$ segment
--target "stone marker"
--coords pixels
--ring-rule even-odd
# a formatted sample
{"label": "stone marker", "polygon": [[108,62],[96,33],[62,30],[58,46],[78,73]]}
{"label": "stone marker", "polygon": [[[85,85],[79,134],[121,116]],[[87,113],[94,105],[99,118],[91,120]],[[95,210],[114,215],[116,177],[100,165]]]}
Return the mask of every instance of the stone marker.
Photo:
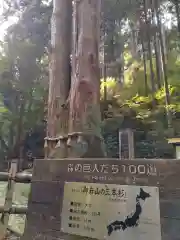
{"label": "stone marker", "polygon": [[128,160],[122,161],[111,159],[94,160],[88,159],[83,159],[75,160],[68,159],[64,160],[37,160],[34,167],[31,191],[29,199],[27,221],[24,234],[21,240],[69,239],[74,239],[78,234],[78,239],[93,238],[98,239],[117,240],[121,239],[128,240],[147,240],[151,239],[158,240],[176,240],[180,239],[180,185],[179,177],[180,173],[180,162],[175,160]]}

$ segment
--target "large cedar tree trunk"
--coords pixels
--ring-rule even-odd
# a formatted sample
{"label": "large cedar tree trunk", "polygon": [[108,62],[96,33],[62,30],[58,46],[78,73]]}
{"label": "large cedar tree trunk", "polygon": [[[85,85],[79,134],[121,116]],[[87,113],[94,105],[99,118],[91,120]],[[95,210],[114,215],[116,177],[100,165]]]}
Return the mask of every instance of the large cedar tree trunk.
{"label": "large cedar tree trunk", "polygon": [[69,157],[103,157],[104,155],[103,142],[101,136],[101,132],[100,125],[101,121],[100,108],[100,80],[99,61],[99,57],[100,19],[100,0],[82,0],[74,2],[74,21],[78,21],[73,25],[77,27],[74,31],[74,36],[76,44],[73,44],[76,49],[74,49],[72,76],[72,82],[70,96],[70,105],[69,128],[69,138],[68,142],[69,150]]}
{"label": "large cedar tree trunk", "polygon": [[[46,152],[46,156],[51,157],[55,157],[57,151],[53,151],[55,146],[61,138],[64,138],[64,136],[68,131],[68,117],[67,100],[69,93],[70,80],[69,75],[69,69],[71,49],[71,43],[72,27],[71,29],[72,21],[72,0],[53,0],[53,7],[51,35],[51,41],[50,64],[50,76],[49,91],[48,108],[47,131],[47,137],[45,142]],[[66,153],[61,149],[58,153],[58,157],[65,157]]]}

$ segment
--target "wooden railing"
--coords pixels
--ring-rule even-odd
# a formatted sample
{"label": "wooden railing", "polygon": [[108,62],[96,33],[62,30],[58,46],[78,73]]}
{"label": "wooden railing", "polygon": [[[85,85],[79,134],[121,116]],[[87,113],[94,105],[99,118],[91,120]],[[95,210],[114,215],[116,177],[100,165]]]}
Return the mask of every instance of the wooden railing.
{"label": "wooden railing", "polygon": [[5,198],[5,202],[3,206],[0,206],[0,213],[2,214],[0,220],[0,240],[5,239],[7,234],[7,231],[9,231],[13,234],[18,235],[18,233],[16,232],[8,226],[9,220],[11,214],[18,214],[25,215],[27,212],[27,207],[25,206],[19,206],[13,205],[13,196],[15,189],[15,184],[18,183],[22,183],[26,184],[31,183],[32,175],[33,174],[29,173],[21,172],[22,173],[17,172],[18,166],[18,161],[16,160],[12,160],[10,167],[9,172],[0,172],[0,182],[7,182],[7,189]]}

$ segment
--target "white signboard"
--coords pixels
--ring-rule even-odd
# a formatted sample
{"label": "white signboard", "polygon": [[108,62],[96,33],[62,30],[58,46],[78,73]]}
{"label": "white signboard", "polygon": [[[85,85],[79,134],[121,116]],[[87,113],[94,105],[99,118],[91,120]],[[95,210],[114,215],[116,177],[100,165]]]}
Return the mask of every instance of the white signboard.
{"label": "white signboard", "polygon": [[64,195],[61,219],[61,231],[67,233],[99,239],[126,240],[161,240],[160,214],[159,203],[159,191],[157,187],[136,186],[108,184],[84,183],[70,182],[66,182],[64,188]]}
{"label": "white signboard", "polygon": [[176,146],[176,159],[180,159],[180,146]]}

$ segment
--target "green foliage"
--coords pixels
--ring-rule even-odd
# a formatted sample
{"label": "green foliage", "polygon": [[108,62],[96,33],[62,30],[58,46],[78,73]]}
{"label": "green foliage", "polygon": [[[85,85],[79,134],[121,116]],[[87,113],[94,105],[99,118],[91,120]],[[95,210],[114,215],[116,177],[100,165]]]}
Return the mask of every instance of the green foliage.
{"label": "green foliage", "polygon": [[[16,7],[16,11],[24,11],[18,23],[9,27],[7,34],[3,42],[1,42],[0,65],[0,148],[0,153],[1,159],[9,157],[18,157],[20,153],[20,148],[28,133],[41,124],[44,119],[45,105],[47,97],[48,81],[48,66],[46,49],[50,38],[50,34],[49,27],[52,9],[51,5],[40,2],[42,1],[27,2],[27,0],[25,5],[21,0],[21,6],[12,6]],[[13,12],[7,12],[5,14],[13,14]]]}
{"label": "green foliage", "polygon": [[[108,101],[110,103],[108,108],[109,114],[107,113],[108,119],[104,119],[103,129],[109,155],[112,156],[118,156],[118,138],[117,133],[119,129],[132,128],[135,132],[135,141],[136,156],[144,158],[150,157],[159,158],[173,158],[173,151],[172,146],[167,144],[167,138],[171,133],[167,129],[166,112],[165,89],[163,87],[155,92],[153,97],[150,90],[150,72],[148,67],[147,70],[147,76],[149,88],[149,95],[145,97],[144,72],[142,62],[132,61],[130,55],[126,54],[127,66],[129,61],[131,61],[131,65],[125,73],[125,83],[122,85],[118,83],[115,79],[109,78],[106,82]],[[180,83],[179,79],[180,63],[178,54],[174,52],[169,53],[168,65],[169,92],[171,99],[171,103],[168,107],[172,114],[173,120],[173,127],[176,134],[180,134],[179,120],[180,112]],[[102,80],[101,89],[103,95],[104,83]],[[117,116],[121,116],[121,120],[117,118]],[[126,126],[123,125],[126,120]],[[139,133],[143,131],[143,135]],[[138,71],[136,70],[138,65]],[[137,122],[139,123],[137,127]]]}

